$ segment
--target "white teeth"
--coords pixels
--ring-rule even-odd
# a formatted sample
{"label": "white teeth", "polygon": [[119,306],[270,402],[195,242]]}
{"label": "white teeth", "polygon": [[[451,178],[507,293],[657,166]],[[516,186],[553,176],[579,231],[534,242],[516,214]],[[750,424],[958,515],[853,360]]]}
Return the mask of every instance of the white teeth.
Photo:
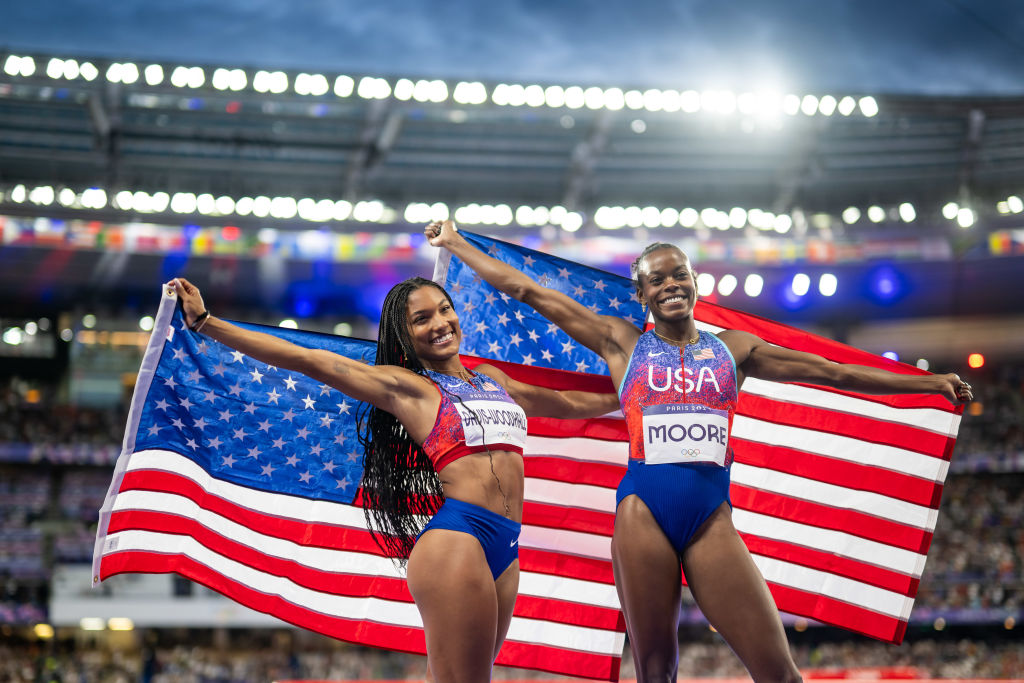
{"label": "white teeth", "polygon": [[684,297],[678,296],[676,297],[672,297],[664,300],[663,303],[669,303],[680,302],[684,300]]}
{"label": "white teeth", "polygon": [[449,333],[441,337],[437,338],[432,341],[433,344],[441,344],[445,343],[449,341],[453,338],[453,333],[449,332]]}

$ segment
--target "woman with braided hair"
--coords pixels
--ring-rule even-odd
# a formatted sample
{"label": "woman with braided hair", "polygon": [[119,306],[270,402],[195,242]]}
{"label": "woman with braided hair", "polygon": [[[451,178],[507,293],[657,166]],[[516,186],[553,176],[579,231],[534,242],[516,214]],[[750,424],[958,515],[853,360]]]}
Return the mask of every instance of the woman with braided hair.
{"label": "woman with braided hair", "polygon": [[905,375],[860,365],[832,363],[819,356],[772,345],[748,332],[728,329],[716,334],[698,330],[693,315],[697,299],[695,276],[687,256],[674,244],[658,243],[648,246],[632,265],[637,296],[655,320],[653,329],[645,333],[626,320],[596,313],[557,290],[545,288],[521,272],[481,252],[458,234],[451,220],[429,224],[423,231],[433,246],[446,248],[495,288],[528,305],[605,360],[618,391],[631,443],[627,472],[619,486],[611,552],[616,588],[624,611],[638,682],[677,680],[678,636],[682,570],[698,607],[743,662],[754,681],[795,681],[801,677],[789,650],[783,626],[768,587],[732,522],[729,493],[732,453],[728,437],[744,377],[815,384],[874,394],[935,393],[955,404],[972,399],[971,386],[956,375]]}
{"label": "woman with braided hair", "polygon": [[191,328],[256,359],[309,376],[373,407],[362,414],[360,440],[365,449],[363,482],[364,508],[375,539],[388,555],[407,564],[407,584],[424,623],[429,674],[433,681],[486,681],[509,626],[519,581],[518,540],[523,508],[523,452],[527,415],[577,419],[601,415],[619,408],[614,394],[548,390],[519,382],[489,364],[468,370],[458,357],[462,332],[448,292],[432,281],[414,277],[391,288],[383,304],[375,365],[366,365],[327,351],[304,348],[270,335],[243,329],[208,314],[198,288],[182,278],[172,281]]}

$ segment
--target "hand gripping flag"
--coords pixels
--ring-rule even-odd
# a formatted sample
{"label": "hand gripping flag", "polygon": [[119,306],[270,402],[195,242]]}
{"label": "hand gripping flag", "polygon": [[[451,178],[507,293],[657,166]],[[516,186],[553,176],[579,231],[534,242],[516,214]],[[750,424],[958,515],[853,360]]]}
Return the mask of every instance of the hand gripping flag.
{"label": "hand gripping flag", "polygon": [[[936,523],[940,498],[963,409],[935,395],[868,396],[821,387],[746,378],[731,433],[736,458],[732,468],[733,521],[766,580],[780,610],[896,643],[902,642]],[[600,430],[552,445],[543,436],[546,429],[567,429],[553,421],[531,420],[527,451],[525,525],[550,528],[532,514],[558,507],[597,539],[577,554],[590,560],[591,578],[606,576],[614,508],[614,489],[624,471],[627,453],[625,428],[605,419]],[[605,373],[605,363],[528,307],[491,288],[458,259],[442,251],[433,277],[451,292],[466,336],[463,352],[533,367]],[[628,279],[509,244],[463,232],[470,243],[548,287],[559,290],[599,314],[619,316],[639,325],[644,316]],[[744,329],[773,344],[814,353],[838,363],[856,363],[911,375],[924,372],[781,324],[701,301],[694,313],[699,328],[715,332],[725,329]],[[563,470],[554,473],[548,464],[559,458]]]}
{"label": "hand gripping flag", "polygon": [[[244,605],[314,631],[364,645],[425,654],[422,624],[401,572],[379,549],[367,532],[359,496],[363,454],[356,436],[357,402],[302,375],[266,365],[187,329],[174,293],[165,289],[132,399],[122,451],[100,516],[93,563],[94,584],[120,572],[175,572],[218,591]],[[624,644],[623,625],[607,560],[605,529],[611,526],[612,489],[618,466],[575,471],[575,463],[555,457],[544,466],[552,482],[541,487],[556,504],[531,503],[531,513],[540,525],[524,529],[520,595],[498,664],[600,679],[616,680]],[[369,363],[375,358],[375,343],[286,329],[241,324],[308,347],[322,348]],[[550,370],[533,379],[513,365],[500,365],[519,378],[557,388],[582,387],[611,392],[609,380]],[[568,427],[548,430],[549,452],[575,449],[560,445]],[[588,426],[578,422],[580,435],[602,430],[602,420]],[[573,514],[575,498],[587,509]],[[565,488],[588,492],[578,496]]]}

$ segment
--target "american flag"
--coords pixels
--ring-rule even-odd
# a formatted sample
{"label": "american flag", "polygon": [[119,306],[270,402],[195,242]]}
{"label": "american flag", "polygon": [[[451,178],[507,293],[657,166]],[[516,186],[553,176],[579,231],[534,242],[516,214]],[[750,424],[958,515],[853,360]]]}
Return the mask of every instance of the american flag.
{"label": "american flag", "polygon": [[[93,563],[94,584],[122,572],[174,572],[215,589],[242,604],[300,626],[350,642],[422,654],[425,650],[421,621],[401,573],[370,538],[359,503],[362,454],[356,435],[357,401],[299,374],[267,365],[186,329],[175,295],[165,289],[136,385],[122,449],[100,516]],[[622,452],[617,440],[601,446],[584,461],[576,459],[573,436],[599,434],[609,419],[577,422],[532,425],[531,449],[549,454],[531,459],[534,499],[528,506],[531,521],[524,527],[520,592],[499,664],[599,679],[617,679],[624,641],[623,626],[605,548]],[[366,362],[374,361],[375,343],[306,332],[242,324],[305,346],[323,348]],[[500,364],[519,378],[555,388],[584,387],[611,392],[609,379]],[[465,359],[471,367],[481,359]]]}
{"label": "american flag", "polygon": [[[963,409],[935,395],[868,396],[819,387],[746,378],[731,433],[736,458],[732,468],[733,519],[781,610],[895,643],[903,640],[937,519],[940,498]],[[628,456],[623,423],[606,419],[596,428],[553,446],[544,438],[539,420],[531,421],[526,462],[523,563],[530,566],[531,529],[550,529],[562,521],[540,520],[539,510],[558,509],[576,525],[588,519],[591,543],[576,554],[589,559],[594,572],[579,577],[608,578],[609,544],[614,513],[614,492]],[[491,288],[459,260],[446,252],[440,254],[433,278],[446,285],[454,299],[465,334],[464,352],[530,367],[605,373],[605,363],[528,307]],[[618,316],[639,324],[644,316],[628,279],[489,238],[463,233],[474,245],[544,285],[561,291],[597,313]],[[694,308],[698,326],[704,330],[744,329],[776,345],[815,353],[837,363],[856,363],[908,374],[923,374],[919,370],[803,331],[702,301]],[[552,472],[551,462],[560,462],[563,471]]]}

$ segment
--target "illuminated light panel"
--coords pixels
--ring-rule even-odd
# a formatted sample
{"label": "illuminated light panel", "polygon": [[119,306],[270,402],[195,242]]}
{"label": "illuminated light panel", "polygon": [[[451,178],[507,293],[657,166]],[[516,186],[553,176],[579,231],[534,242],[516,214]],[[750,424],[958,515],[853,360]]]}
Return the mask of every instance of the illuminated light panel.
{"label": "illuminated light panel", "polygon": [[763,289],[763,278],[757,274],[750,274],[745,278],[744,285],[744,293],[749,297],[754,298],[760,295]]}
{"label": "illuminated light panel", "polygon": [[967,360],[969,368],[975,369],[979,369],[985,365],[985,359],[982,353],[970,353]]}
{"label": "illuminated light panel", "polygon": [[838,286],[838,279],[833,273],[823,273],[819,279],[819,291],[823,296],[830,297],[836,293]]}

